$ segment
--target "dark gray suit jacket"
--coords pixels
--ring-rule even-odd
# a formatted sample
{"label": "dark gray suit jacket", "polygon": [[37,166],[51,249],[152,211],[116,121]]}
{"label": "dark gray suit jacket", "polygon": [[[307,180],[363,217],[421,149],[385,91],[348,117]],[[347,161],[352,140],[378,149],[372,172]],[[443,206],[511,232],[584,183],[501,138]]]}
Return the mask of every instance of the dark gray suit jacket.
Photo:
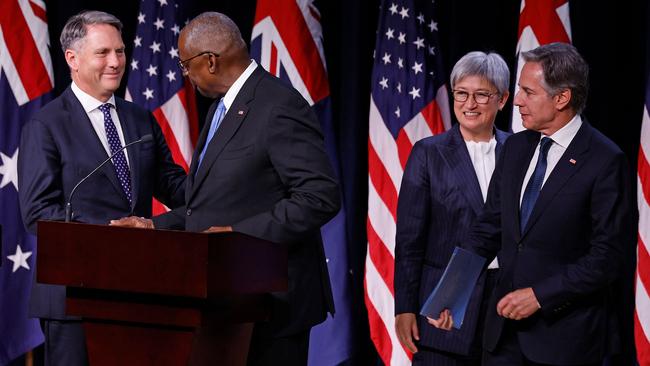
{"label": "dark gray suit jacket", "polygon": [[340,204],[338,187],[325,151],[320,125],[314,113],[299,93],[258,66],[241,88],[211,141],[197,172],[197,159],[205,143],[207,134],[217,103],[213,104],[207,116],[190,169],[186,190],[186,206],[154,218],[156,228],[183,229],[189,231],[202,231],[212,226],[232,226],[235,231],[274,242],[289,244],[289,292],[273,294],[274,304],[272,318],[266,325],[274,335],[288,335],[303,331],[324,320],[328,311],[333,313],[334,309],[329,279],[320,232],[320,228],[338,212]]}

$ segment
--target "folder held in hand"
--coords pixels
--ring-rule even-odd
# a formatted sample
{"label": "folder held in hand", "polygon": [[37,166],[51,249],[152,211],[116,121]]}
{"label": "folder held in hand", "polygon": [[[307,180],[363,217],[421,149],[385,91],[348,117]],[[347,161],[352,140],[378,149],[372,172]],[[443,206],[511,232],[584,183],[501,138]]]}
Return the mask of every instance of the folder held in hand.
{"label": "folder held in hand", "polygon": [[449,309],[452,315],[454,328],[459,329],[462,325],[468,304],[478,278],[485,264],[486,259],[478,255],[456,246],[448,264],[441,278],[436,286],[421,309],[420,314],[437,320],[441,312],[445,309]]}

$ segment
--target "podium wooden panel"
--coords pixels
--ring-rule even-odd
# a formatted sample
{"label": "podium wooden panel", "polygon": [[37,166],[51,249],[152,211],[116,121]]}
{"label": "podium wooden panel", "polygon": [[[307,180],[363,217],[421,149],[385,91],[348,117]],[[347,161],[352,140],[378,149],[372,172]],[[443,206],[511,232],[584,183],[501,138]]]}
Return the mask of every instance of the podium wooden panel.
{"label": "podium wooden panel", "polygon": [[235,233],[206,234],[175,231],[122,228],[99,225],[38,221],[37,282],[67,286],[66,314],[82,317],[91,366],[116,365],[244,365],[254,321],[267,319],[270,309],[266,293],[287,290],[288,267],[286,246]]}

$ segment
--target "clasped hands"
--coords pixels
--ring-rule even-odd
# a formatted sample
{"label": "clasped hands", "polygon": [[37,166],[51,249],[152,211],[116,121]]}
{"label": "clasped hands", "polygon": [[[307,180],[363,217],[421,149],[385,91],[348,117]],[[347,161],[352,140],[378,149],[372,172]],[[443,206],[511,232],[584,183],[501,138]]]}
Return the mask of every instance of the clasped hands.
{"label": "clasped hands", "polygon": [[[528,288],[520,289],[513,291],[504,296],[497,304],[497,313],[502,317],[513,320],[521,320],[529,317],[541,308],[532,288]],[[453,325],[453,319],[450,311],[446,309],[441,312],[438,319],[427,318],[428,323],[439,329],[450,330]]]}
{"label": "clasped hands", "polygon": [[[135,228],[154,229],[155,227],[153,221],[142,217],[131,216],[129,217],[125,217],[115,220],[111,220],[109,224],[110,226],[127,227]],[[231,226],[213,226],[202,232],[207,233],[232,232],[233,230]]]}

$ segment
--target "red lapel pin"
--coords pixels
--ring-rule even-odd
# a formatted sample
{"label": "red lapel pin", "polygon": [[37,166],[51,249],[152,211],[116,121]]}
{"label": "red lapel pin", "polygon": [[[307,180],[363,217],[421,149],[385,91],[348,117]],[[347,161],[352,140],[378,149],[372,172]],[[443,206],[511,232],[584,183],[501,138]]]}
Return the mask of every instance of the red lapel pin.
{"label": "red lapel pin", "polygon": [[572,158],[568,161],[573,165],[576,165],[576,160]]}

